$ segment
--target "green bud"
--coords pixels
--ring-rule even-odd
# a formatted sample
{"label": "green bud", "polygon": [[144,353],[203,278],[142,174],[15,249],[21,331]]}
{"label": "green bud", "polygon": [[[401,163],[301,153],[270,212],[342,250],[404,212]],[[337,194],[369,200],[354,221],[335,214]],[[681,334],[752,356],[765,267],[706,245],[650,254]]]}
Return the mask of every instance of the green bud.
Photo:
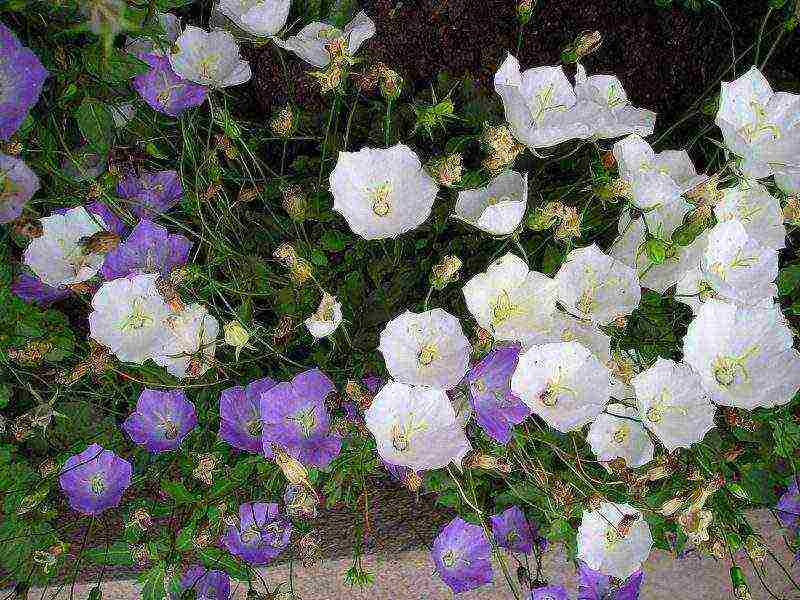
{"label": "green bud", "polygon": [[699,222],[693,223],[685,223],[678,227],[672,234],[671,242],[679,246],[686,246],[692,243],[700,234],[705,228],[703,223]]}
{"label": "green bud", "polygon": [[645,242],[644,249],[646,256],[650,262],[657,265],[663,263],[667,254],[667,244],[660,239],[651,237]]}
{"label": "green bud", "polygon": [[745,501],[749,501],[750,499],[747,493],[742,486],[735,482],[726,482],[726,487],[731,494],[737,498]]}
{"label": "green bud", "polygon": [[529,228],[534,231],[543,231],[548,229],[553,226],[557,219],[556,215],[539,210],[534,210],[527,218],[526,223]]}

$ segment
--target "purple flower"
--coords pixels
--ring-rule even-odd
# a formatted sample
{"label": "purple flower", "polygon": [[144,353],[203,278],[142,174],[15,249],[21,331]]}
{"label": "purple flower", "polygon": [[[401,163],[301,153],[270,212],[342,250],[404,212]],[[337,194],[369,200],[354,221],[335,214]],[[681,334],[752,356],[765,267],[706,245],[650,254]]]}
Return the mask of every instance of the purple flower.
{"label": "purple flower", "polygon": [[[20,159],[0,153],[0,223],[6,223],[16,219],[21,215],[24,206],[40,187],[39,180],[35,173]],[[0,95],[3,90],[0,86]]]}
{"label": "purple flower", "polygon": [[43,283],[38,277],[22,272],[17,276],[12,285],[12,292],[17,296],[23,300],[30,303],[36,303],[42,306],[47,306],[70,295],[71,291],[67,288],[56,288]]}
{"label": "purple flower", "polygon": [[97,444],[92,444],[84,451],[68,458],[61,471],[59,482],[73,509],[85,515],[98,515],[108,508],[117,506],[121,500],[122,495],[131,483],[132,467],[130,463]]}
{"label": "purple flower", "polygon": [[255,502],[242,504],[239,510],[240,521],[239,526],[229,526],[222,540],[224,546],[234,555],[253,565],[263,565],[268,563],[278,556],[289,544],[292,527],[290,522],[280,514],[276,503],[259,503]]}
{"label": "purple flower", "polygon": [[434,541],[431,553],[438,573],[444,582],[456,593],[467,591],[491,582],[493,578],[493,572],[490,560],[491,547],[481,527],[477,525],[469,524],[459,517],[455,517],[440,533]]}
{"label": "purple flower", "polygon": [[88,212],[100,218],[105,225],[107,230],[120,236],[123,236],[127,233],[128,229],[124,222],[102,202],[98,201],[94,201],[84,206]]}
{"label": "purple flower", "polygon": [[130,174],[120,180],[117,186],[117,193],[121,198],[130,201],[132,212],[140,218],[149,218],[167,211],[176,205],[182,199],[183,191],[179,175],[174,169],[156,172],[144,172],[140,175]]}
{"label": "purple flower", "polygon": [[493,533],[498,546],[505,548],[513,552],[528,554],[532,552],[539,538],[536,526],[531,524],[522,510],[516,506],[512,506],[502,513],[490,517]]}
{"label": "purple flower", "polygon": [[176,449],[197,423],[197,419],[194,405],[186,399],[184,392],[179,390],[163,391],[144,389],[139,397],[136,409],[123,424],[123,428],[135,443],[142,445],[150,452],[157,453]]}
{"label": "purple flower", "polygon": [[290,382],[279,383],[261,395],[261,412],[263,423],[263,451],[267,457],[272,457],[271,443],[284,447],[288,453],[303,463],[321,468],[329,464],[333,458],[337,456],[341,448],[341,437],[330,432],[330,420],[325,404],[325,398],[336,390],[330,379],[317,369],[312,369],[299,374]]}
{"label": "purple flower", "polygon": [[[224,571],[214,570],[210,570],[201,565],[193,565],[186,570],[180,582],[180,591],[183,592],[188,589],[194,590],[196,600],[230,600],[230,577]],[[171,594],[172,600],[179,600],[181,596],[178,594]]]}
{"label": "purple flower", "polygon": [[475,416],[478,423],[488,436],[501,443],[506,444],[511,440],[513,425],[520,423],[530,414],[530,409],[510,389],[511,378],[516,368],[521,348],[516,344],[495,349],[469,371],[465,377],[468,384],[470,401],[475,412]]}
{"label": "purple flower", "polygon": [[551,585],[553,586],[546,586],[537,588],[533,590],[528,600],[569,600],[568,591],[562,586]]}
{"label": "purple flower", "polygon": [[781,497],[775,508],[778,517],[783,526],[793,531],[797,532],[800,528],[800,490],[798,484],[798,479],[795,479],[789,486],[786,491]]}
{"label": "purple flower", "polygon": [[0,139],[6,140],[18,130],[33,105],[38,101],[44,81],[48,74],[36,55],[29,49],[21,44],[13,32],[0,22]]}
{"label": "purple flower", "polygon": [[238,449],[257,454],[262,452],[262,428],[260,401],[261,395],[279,383],[269,378],[262,378],[249,383],[246,387],[237,386],[226,389],[221,392],[219,404],[220,421],[219,432],[219,437]]}
{"label": "purple flower", "polygon": [[166,277],[175,267],[186,263],[192,244],[187,238],[178,234],[170,235],[166,229],[146,219],[142,219],[133,230],[128,238],[116,248],[107,254],[101,270],[102,276],[107,280],[123,277],[135,272],[157,272]]}
{"label": "purple flower", "polygon": [[202,105],[206,101],[207,91],[205,87],[179,77],[173,70],[167,57],[150,54],[140,54],[138,58],[150,65],[151,69],[147,72],[136,76],[133,81],[133,86],[143,99],[156,111],[175,117],[188,108]]}
{"label": "purple flower", "polygon": [[584,562],[579,562],[578,600],[637,600],[644,575],[643,571],[639,570],[618,585],[608,576],[591,569]]}

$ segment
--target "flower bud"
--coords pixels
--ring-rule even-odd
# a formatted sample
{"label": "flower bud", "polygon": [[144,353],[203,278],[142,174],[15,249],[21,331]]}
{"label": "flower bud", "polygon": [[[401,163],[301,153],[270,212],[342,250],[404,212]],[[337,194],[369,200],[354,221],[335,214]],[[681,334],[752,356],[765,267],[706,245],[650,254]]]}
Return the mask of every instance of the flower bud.
{"label": "flower bud", "polygon": [[746,537],[744,541],[744,545],[747,552],[754,562],[761,563],[766,559],[767,553],[767,549],[762,540],[759,536],[752,534]]}
{"label": "flower bud", "polygon": [[402,90],[403,80],[397,72],[383,65],[378,74],[378,82],[382,96],[388,101],[395,101],[400,95]]}
{"label": "flower bud", "polygon": [[142,566],[147,564],[150,559],[150,554],[148,548],[146,544],[134,544],[130,546],[130,551],[132,559],[136,565]]}
{"label": "flower bud", "polygon": [[298,556],[304,567],[308,568],[313,566],[318,563],[322,559],[321,542],[321,536],[318,531],[312,530],[301,537],[297,542]]}
{"label": "flower bud", "polygon": [[421,477],[417,472],[413,471],[409,471],[406,475],[403,482],[405,486],[409,491],[413,492],[417,492],[421,487],[423,481]]}
{"label": "flower bud", "polygon": [[363,411],[367,410],[371,405],[374,397],[369,393],[367,389],[358,382],[354,380],[348,380],[345,385],[345,392],[349,399],[357,404],[361,409]]}
{"label": "flower bud", "polygon": [[649,261],[656,265],[662,264],[666,258],[667,250],[666,243],[658,238],[651,237],[644,243],[644,251]]}
{"label": "flower bud", "polygon": [[261,189],[257,186],[249,186],[241,188],[237,197],[237,201],[243,203],[247,203],[251,202],[256,199],[261,195]]}
{"label": "flower bud", "polygon": [[464,469],[479,468],[489,470],[495,470],[501,473],[507,474],[511,472],[511,467],[505,459],[481,453],[473,450],[466,455],[462,461],[462,465]]}
{"label": "flower bud", "polygon": [[785,222],[796,225],[800,225],[800,196],[790,196],[787,200],[786,204],[783,208],[783,217]]}
{"label": "flower bud", "polygon": [[101,231],[91,235],[80,239],[79,244],[85,254],[95,254],[93,253],[103,254],[107,253],[116,248],[120,242],[120,236],[114,233],[106,231]]}
{"label": "flower bud", "polygon": [[739,566],[733,565],[730,570],[730,577],[732,586],[734,593],[734,597],[738,600],[753,600],[743,571]]}
{"label": "flower bud", "polygon": [[296,117],[291,105],[287,104],[278,111],[272,118],[269,123],[270,129],[276,137],[289,138],[295,133],[297,126]]}
{"label": "flower bud", "polygon": [[128,525],[131,526],[135,525],[136,526],[143,531],[146,531],[153,526],[152,518],[146,508],[142,507],[137,507],[131,514],[131,519]]}
{"label": "flower bud", "polygon": [[22,143],[18,141],[10,141],[3,144],[3,153],[12,156],[18,156],[23,151],[24,147]]}
{"label": "flower bud", "polygon": [[40,476],[44,479],[48,478],[60,472],[60,468],[58,462],[51,458],[48,458],[41,462],[38,467],[38,471]]}
{"label": "flower bud", "polygon": [[216,148],[222,152],[227,159],[233,161],[238,157],[239,153],[229,137],[223,134],[215,134],[214,139],[216,144]]}
{"label": "flower bud", "polygon": [[452,153],[445,156],[435,158],[429,162],[428,168],[432,176],[443,186],[450,187],[459,182],[462,176],[463,170],[463,158],[461,154],[456,153]]}
{"label": "flower bud", "polygon": [[249,345],[250,333],[237,321],[231,321],[224,325],[224,337],[225,343],[235,348],[235,358],[237,361],[242,350]]}
{"label": "flower bud", "polygon": [[668,517],[672,516],[680,510],[683,506],[685,502],[685,498],[682,496],[677,496],[664,502],[656,511],[663,516]]}
{"label": "flower bud", "polygon": [[38,219],[27,217],[21,217],[12,222],[13,231],[16,235],[30,239],[34,239],[43,236],[43,227],[41,223]]}
{"label": "flower bud", "polygon": [[290,455],[283,449],[275,444],[271,444],[271,448],[273,452],[275,461],[278,466],[289,483],[297,485],[303,484],[311,487],[307,470],[299,461]]}
{"label": "flower bud", "polygon": [[550,228],[557,222],[558,218],[557,214],[561,211],[560,206],[556,206],[556,203],[548,203],[541,207],[534,209],[528,217],[526,221],[528,227],[534,231],[544,231]]}
{"label": "flower bud", "polygon": [[213,454],[200,454],[198,457],[198,463],[192,474],[194,478],[209,486],[213,484],[213,473],[217,466],[217,457]]}
{"label": "flower bud", "polygon": [[618,178],[595,189],[595,193],[602,199],[611,200],[617,198],[624,198],[629,200],[633,198],[632,191],[632,187],[629,181]]}
{"label": "flower bud", "polygon": [[282,190],[282,206],[292,220],[299,223],[305,220],[308,211],[309,205],[307,197],[301,186],[294,184],[286,185]]}
{"label": "flower bud", "polygon": [[573,49],[578,61],[589,55],[598,49],[602,44],[602,34],[598,31],[587,30],[582,32],[575,40],[573,45]]}
{"label": "flower bud", "polygon": [[519,0],[517,4],[517,16],[519,21],[521,25],[527,25],[530,20],[532,16],[534,5],[535,4],[534,0]]}
{"label": "flower bud", "polygon": [[274,251],[273,256],[285,265],[289,269],[291,279],[298,285],[304,283],[312,277],[312,268],[310,263],[306,260],[298,255],[293,247],[287,243],[283,243]]}
{"label": "flower bud", "polygon": [[319,498],[315,490],[309,486],[289,483],[286,487],[284,494],[284,500],[287,513],[290,517],[304,519],[315,519],[318,513]]}
{"label": "flower bud", "polygon": [[456,256],[452,255],[447,255],[438,263],[433,267],[429,278],[431,286],[438,290],[442,290],[449,284],[453,282],[457,279],[458,273],[463,264],[461,260]]}

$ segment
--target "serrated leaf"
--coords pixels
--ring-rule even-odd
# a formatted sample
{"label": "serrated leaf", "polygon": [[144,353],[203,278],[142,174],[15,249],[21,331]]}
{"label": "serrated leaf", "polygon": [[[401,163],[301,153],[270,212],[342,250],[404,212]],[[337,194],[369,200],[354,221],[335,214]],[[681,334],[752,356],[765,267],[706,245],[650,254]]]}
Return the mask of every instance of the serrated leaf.
{"label": "serrated leaf", "polygon": [[165,566],[162,561],[141,576],[142,588],[142,600],[164,600],[165,596],[165,588],[164,584]]}
{"label": "serrated leaf", "polygon": [[791,418],[787,416],[769,421],[773,431],[774,443],[774,452],[779,456],[786,458],[792,457],[797,449],[800,448],[800,425]]}

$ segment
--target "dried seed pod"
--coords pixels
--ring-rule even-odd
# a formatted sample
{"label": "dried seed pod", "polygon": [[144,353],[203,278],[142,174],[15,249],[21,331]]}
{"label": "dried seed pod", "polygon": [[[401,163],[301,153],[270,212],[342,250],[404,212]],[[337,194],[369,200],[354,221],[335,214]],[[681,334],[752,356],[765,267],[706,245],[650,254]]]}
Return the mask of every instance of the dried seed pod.
{"label": "dried seed pod", "polygon": [[37,219],[29,217],[21,217],[12,222],[13,232],[17,235],[30,239],[34,239],[43,236],[43,227],[40,221]]}
{"label": "dried seed pod", "polygon": [[300,462],[290,455],[282,448],[275,444],[271,444],[271,448],[273,452],[275,461],[288,481],[293,484],[297,485],[302,484],[311,487],[307,470]]}

